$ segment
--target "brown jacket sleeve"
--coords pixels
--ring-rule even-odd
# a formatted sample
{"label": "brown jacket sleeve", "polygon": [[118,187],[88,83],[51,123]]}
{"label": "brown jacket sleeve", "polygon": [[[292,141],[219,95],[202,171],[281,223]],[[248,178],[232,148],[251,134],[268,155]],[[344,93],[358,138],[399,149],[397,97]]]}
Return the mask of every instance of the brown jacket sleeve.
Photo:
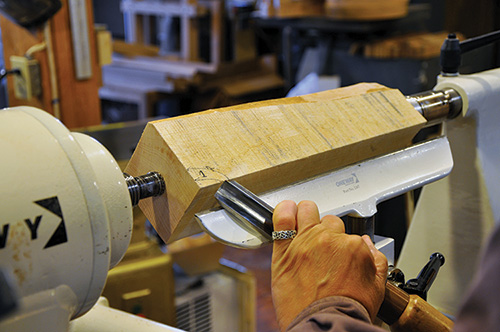
{"label": "brown jacket sleeve", "polygon": [[344,332],[381,332],[385,330],[373,325],[370,320],[369,315],[365,308],[358,302],[350,298],[338,296],[333,296],[316,301],[299,314],[286,330],[290,332],[313,331]]}

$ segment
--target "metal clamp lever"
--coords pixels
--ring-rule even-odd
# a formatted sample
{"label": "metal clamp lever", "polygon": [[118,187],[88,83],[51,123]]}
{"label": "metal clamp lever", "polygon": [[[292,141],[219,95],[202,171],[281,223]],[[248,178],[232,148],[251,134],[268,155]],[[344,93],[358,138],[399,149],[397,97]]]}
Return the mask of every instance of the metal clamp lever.
{"label": "metal clamp lever", "polygon": [[402,288],[409,294],[415,294],[419,296],[425,300],[427,299],[427,293],[434,281],[440,268],[445,262],[444,256],[441,253],[437,252],[430,255],[429,262],[425,265],[416,278],[408,280]]}

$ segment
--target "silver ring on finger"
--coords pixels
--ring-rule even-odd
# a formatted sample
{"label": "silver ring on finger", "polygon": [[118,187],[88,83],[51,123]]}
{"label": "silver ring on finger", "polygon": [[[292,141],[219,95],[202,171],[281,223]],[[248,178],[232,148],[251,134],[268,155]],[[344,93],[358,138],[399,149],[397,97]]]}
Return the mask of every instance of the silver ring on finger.
{"label": "silver ring on finger", "polygon": [[280,231],[273,231],[272,233],[272,237],[273,241],[278,240],[286,240],[295,238],[297,231],[295,230],[284,230]]}

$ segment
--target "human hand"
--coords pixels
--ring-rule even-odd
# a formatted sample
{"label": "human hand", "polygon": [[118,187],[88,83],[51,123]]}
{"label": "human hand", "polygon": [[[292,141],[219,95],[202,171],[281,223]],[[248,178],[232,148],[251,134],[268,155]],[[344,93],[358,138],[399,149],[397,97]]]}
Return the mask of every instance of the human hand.
{"label": "human hand", "polygon": [[316,204],[310,201],[302,201],[297,205],[291,201],[284,201],[276,206],[273,216],[274,230],[297,230],[297,236],[292,240],[276,240],[273,245],[272,270],[272,298],[281,330],[285,330],[297,315],[308,306],[317,300],[331,296],[343,296],[351,298],[361,303],[367,310],[373,322],[384,297],[388,265],[386,257],[376,249],[368,236],[349,235],[345,233],[344,224],[340,218],[329,215],[320,219]]}

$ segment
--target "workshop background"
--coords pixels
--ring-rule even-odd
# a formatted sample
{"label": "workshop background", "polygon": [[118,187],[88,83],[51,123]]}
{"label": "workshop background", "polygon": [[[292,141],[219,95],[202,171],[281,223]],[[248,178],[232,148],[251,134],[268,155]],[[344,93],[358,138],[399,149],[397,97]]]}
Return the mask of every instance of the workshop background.
{"label": "workshop background", "polygon": [[[91,135],[107,147],[124,168],[148,121],[220,107],[329,89],[361,82],[376,82],[400,90],[406,95],[432,89],[439,73],[439,49],[448,32],[455,32],[462,40],[500,29],[500,1],[443,0],[415,1],[376,1],[405,6],[402,17],[386,18],[383,12],[371,12],[371,17],[337,17],[328,10],[329,0],[302,0],[273,3],[266,0],[183,0],[173,1],[149,0],[62,0],[63,7],[44,28],[29,31],[0,16],[2,68],[11,69],[25,65],[31,79],[21,82],[14,74],[1,81],[0,108],[29,104],[51,113],[70,129]],[[109,299],[111,306],[189,331],[278,331],[270,291],[271,245],[257,250],[234,249],[213,241],[205,234],[164,245],[138,208],[134,216],[134,231],[131,245],[123,261],[110,272],[104,294]],[[380,204],[375,233],[396,238],[396,258],[404,239],[414,203],[418,196],[417,192]],[[463,75],[500,66],[500,47],[495,44],[465,54],[460,71]]]}

